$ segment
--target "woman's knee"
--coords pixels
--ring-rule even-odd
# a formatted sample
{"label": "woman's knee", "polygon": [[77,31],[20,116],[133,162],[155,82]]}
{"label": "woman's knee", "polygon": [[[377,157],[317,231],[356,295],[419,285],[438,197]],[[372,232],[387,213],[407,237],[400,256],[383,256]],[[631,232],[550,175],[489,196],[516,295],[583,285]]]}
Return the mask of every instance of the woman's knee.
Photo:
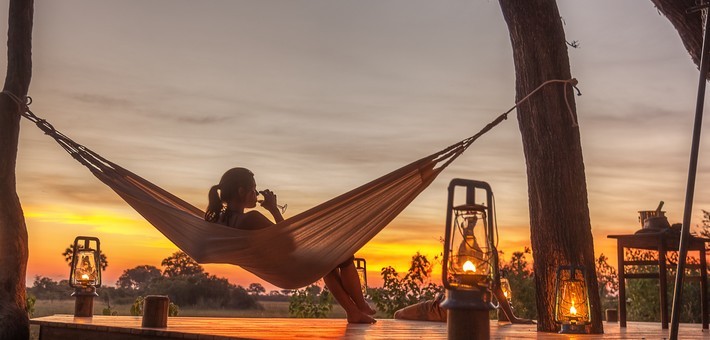
{"label": "woman's knee", "polygon": [[349,266],[354,266],[353,262],[354,260],[354,255],[353,255],[345,261],[339,264],[336,268],[337,269],[341,269],[345,268]]}

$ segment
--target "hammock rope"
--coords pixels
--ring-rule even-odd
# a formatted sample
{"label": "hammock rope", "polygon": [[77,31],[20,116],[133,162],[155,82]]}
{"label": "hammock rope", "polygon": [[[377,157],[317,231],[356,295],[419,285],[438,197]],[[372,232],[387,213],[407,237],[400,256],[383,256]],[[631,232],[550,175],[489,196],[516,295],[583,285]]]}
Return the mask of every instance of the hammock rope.
{"label": "hammock rope", "polygon": [[299,288],[317,281],[361,248],[406,208],[450,164],[456,159],[476,140],[506,119],[509,113],[544,87],[553,83],[563,83],[565,98],[570,115],[574,116],[567,98],[567,86],[576,88],[577,80],[548,80],[516,103],[511,109],[500,115],[474,135],[451,145],[442,150],[413,162],[361,186],[267,228],[256,230],[237,229],[205,221],[203,211],[165,190],[122,167],[106,159],[60,132],[46,120],[38,117],[29,109],[32,99],[27,96],[24,101],[8,91],[2,92],[18,105],[20,114],[52,138],[76,160],[90,170],[92,174],[113,190],[150,223],[178,247],[199,263],[224,263],[237,265],[278,287],[287,288]]}

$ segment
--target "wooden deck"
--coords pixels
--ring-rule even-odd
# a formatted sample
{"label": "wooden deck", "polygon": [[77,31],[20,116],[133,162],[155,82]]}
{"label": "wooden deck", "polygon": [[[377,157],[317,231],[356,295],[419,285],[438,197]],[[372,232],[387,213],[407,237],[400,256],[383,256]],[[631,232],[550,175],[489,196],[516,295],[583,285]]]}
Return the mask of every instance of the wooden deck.
{"label": "wooden deck", "polygon": [[[40,340],[66,339],[77,340],[120,340],[157,339],[161,340],[178,339],[220,340],[227,339],[417,339],[446,339],[446,323],[379,319],[375,325],[350,325],[343,319],[250,318],[217,318],[175,317],[169,318],[168,327],[163,329],[149,328],[141,328],[141,317],[117,316],[95,316],[91,318],[76,318],[71,315],[56,315],[32,319],[31,323],[40,326]],[[513,325],[492,320],[490,330],[492,339],[668,339],[668,330],[661,329],[660,323],[629,322],[627,328],[621,328],[618,323],[604,323],[605,335],[565,335],[553,333],[537,333],[535,325]],[[710,331],[703,332],[700,324],[681,324],[679,339],[710,339]]]}

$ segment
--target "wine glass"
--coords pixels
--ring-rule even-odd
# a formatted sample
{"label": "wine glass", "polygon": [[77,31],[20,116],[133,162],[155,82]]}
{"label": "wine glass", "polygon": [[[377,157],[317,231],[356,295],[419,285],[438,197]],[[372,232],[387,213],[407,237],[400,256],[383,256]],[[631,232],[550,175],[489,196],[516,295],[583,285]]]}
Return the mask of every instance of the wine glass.
{"label": "wine glass", "polygon": [[[287,204],[281,205],[277,204],[277,206],[280,210],[281,213],[284,214],[288,206]],[[264,199],[263,198],[258,198],[257,201],[257,203],[263,203]],[[258,192],[258,196],[259,194],[261,197],[265,196],[260,192]]]}

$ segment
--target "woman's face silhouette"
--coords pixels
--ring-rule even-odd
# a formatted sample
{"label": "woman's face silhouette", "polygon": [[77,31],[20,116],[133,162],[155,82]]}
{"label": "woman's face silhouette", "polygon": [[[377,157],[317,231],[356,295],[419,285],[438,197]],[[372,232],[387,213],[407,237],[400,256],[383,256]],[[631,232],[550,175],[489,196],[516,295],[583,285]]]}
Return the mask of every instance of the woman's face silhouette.
{"label": "woman's face silhouette", "polygon": [[257,197],[258,193],[256,189],[256,183],[254,179],[252,179],[250,184],[246,187],[240,188],[240,195],[244,204],[245,208],[252,208],[256,207],[257,201]]}

